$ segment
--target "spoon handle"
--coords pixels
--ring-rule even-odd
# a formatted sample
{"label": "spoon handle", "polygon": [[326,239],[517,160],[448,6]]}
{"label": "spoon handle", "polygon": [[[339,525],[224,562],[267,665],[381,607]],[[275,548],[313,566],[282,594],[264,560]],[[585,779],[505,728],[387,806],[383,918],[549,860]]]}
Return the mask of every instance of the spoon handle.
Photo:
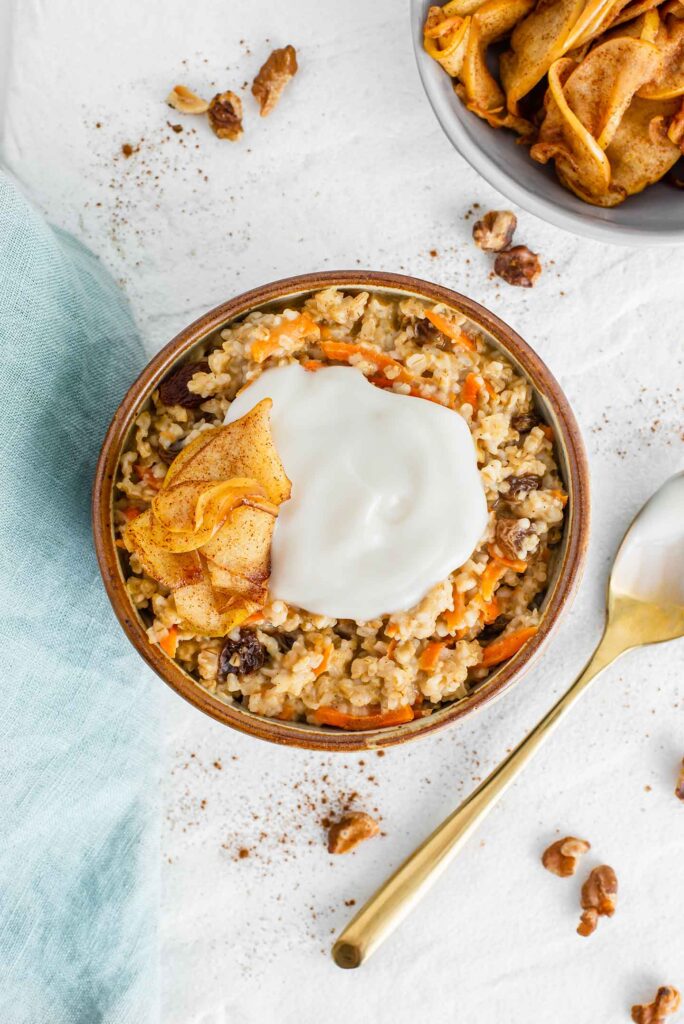
{"label": "spoon handle", "polygon": [[332,956],[338,966],[345,968],[358,967],[367,959],[403,920],[442,873],[473,832],[592,680],[630,646],[617,632],[608,628],[590,660],[580,675],[551,709],[511,753],[445,821],[441,824],[370,898],[338,937],[332,949]]}

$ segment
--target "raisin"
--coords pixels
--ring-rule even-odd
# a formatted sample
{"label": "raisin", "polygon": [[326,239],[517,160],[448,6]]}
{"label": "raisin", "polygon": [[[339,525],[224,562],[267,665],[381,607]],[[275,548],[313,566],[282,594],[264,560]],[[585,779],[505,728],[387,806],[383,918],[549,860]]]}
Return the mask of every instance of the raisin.
{"label": "raisin", "polygon": [[225,679],[228,674],[242,675],[258,671],[266,661],[266,650],[252,630],[240,630],[237,641],[226,637],[219,658],[219,679]]}
{"label": "raisin", "polygon": [[530,492],[538,489],[542,481],[542,477],[534,474],[523,474],[523,475],[508,478],[509,489],[508,495],[517,499],[525,497]]}
{"label": "raisin", "polygon": [[531,412],[532,413],[520,414],[513,417],[512,416],[511,423],[512,428],[520,433],[526,433],[533,429],[532,428],[540,423],[540,419],[536,414]]}
{"label": "raisin", "polygon": [[190,392],[187,387],[188,383],[196,373],[209,372],[209,364],[205,361],[200,362],[188,363],[175,370],[164,379],[159,388],[159,396],[162,403],[167,406],[177,405],[190,409],[197,407],[206,400],[203,396]]}
{"label": "raisin", "polygon": [[444,337],[432,323],[426,318],[421,318],[416,321],[415,326],[415,339],[417,343],[422,344],[434,343],[440,340]]}
{"label": "raisin", "polygon": [[295,642],[296,637],[292,634],[284,633],[277,633],[276,638],[279,648],[282,653],[286,653],[291,650]]}
{"label": "raisin", "polygon": [[173,462],[184,446],[184,440],[180,440],[173,443],[166,448],[159,445],[158,454],[162,461],[169,465]]}
{"label": "raisin", "polygon": [[501,634],[508,623],[508,619],[504,615],[500,615],[491,623],[485,625],[477,637],[478,641],[485,642],[492,640]]}

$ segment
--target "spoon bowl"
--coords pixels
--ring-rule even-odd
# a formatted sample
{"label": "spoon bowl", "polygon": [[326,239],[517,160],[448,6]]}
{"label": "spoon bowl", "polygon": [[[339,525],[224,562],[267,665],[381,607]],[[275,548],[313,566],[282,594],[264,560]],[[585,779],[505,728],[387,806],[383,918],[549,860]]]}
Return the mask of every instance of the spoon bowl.
{"label": "spoon bowl", "polygon": [[358,968],[399,924],[442,873],[473,832],[590,683],[616,659],[635,647],[672,640],[684,636],[684,472],[671,477],[640,510],[628,530],[615,557],[608,587],[606,623],[602,639],[582,673],[522,742],[395,872],[366,903],[340,935],[331,952],[339,967]]}

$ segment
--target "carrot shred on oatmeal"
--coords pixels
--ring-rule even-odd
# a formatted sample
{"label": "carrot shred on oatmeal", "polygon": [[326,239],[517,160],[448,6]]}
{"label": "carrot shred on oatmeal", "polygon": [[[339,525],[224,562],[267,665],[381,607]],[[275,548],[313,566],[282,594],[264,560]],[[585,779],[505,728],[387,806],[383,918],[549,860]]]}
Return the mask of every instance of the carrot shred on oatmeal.
{"label": "carrot shred on oatmeal", "polygon": [[142,513],[141,509],[133,506],[129,506],[121,511],[128,523],[132,521],[136,518]]}
{"label": "carrot shred on oatmeal", "polygon": [[159,640],[159,645],[164,652],[170,657],[175,657],[178,644],[178,630],[177,626],[173,625],[168,630],[165,636]]}
{"label": "carrot shred on oatmeal", "polygon": [[554,431],[552,427],[547,424],[539,424],[540,428],[546,438],[550,441],[554,441]]}
{"label": "carrot shred on oatmeal", "polygon": [[495,560],[507,568],[514,570],[515,572],[522,573],[526,571],[528,567],[528,562],[521,560],[509,559],[497,553],[492,544],[488,545],[488,551],[492,560]]}
{"label": "carrot shred on oatmeal", "polygon": [[442,650],[447,646],[445,641],[435,641],[428,644],[420,656],[418,663],[418,667],[422,670],[428,672],[434,671],[437,666]]}
{"label": "carrot shred on oatmeal", "polygon": [[151,467],[145,467],[138,463],[136,463],[134,467],[141,481],[142,481],[152,488],[156,490],[160,489],[163,481],[155,475]]}
{"label": "carrot shred on oatmeal", "polygon": [[523,628],[496,640],[483,649],[483,657],[480,667],[489,667],[498,664],[514,655],[537,631],[537,626]]}
{"label": "carrot shred on oatmeal", "polygon": [[306,371],[314,372],[320,369],[325,365],[322,361],[314,359],[308,359],[306,360],[302,360],[301,365]]}
{"label": "carrot shred on oatmeal", "polygon": [[412,707],[407,705],[396,709],[387,711],[362,715],[354,715],[341,712],[337,708],[324,706],[319,708],[314,712],[312,717],[317,724],[328,725],[350,730],[362,730],[380,728],[407,723],[413,720],[414,714]]}
{"label": "carrot shred on oatmeal", "polygon": [[476,412],[478,407],[478,398],[481,386],[477,375],[471,372],[466,376],[461,393],[461,404],[468,404],[472,406],[474,412]]}
{"label": "carrot shred on oatmeal", "polygon": [[470,351],[475,351],[476,347],[473,341],[457,327],[453,325],[443,316],[433,310],[425,310],[425,315],[430,322],[443,334],[452,340],[459,343]]}
{"label": "carrot shred on oatmeal", "polygon": [[490,561],[487,565],[481,578],[480,587],[480,598],[485,604],[489,604],[494,596],[494,593],[497,585],[507,570],[511,570],[518,573],[524,572],[527,568],[527,563],[520,561],[519,562],[492,555]]}
{"label": "carrot shred on oatmeal", "polygon": [[329,667],[334,648],[332,643],[329,643],[324,650],[322,660],[318,666],[313,670],[316,677],[322,675]]}
{"label": "carrot shred on oatmeal", "polygon": [[394,660],[394,652],[396,648],[397,644],[397,638],[392,638],[389,643],[387,648],[386,655],[389,659]]}
{"label": "carrot shred on oatmeal", "polygon": [[398,371],[392,380],[410,384],[414,379],[402,364],[385,353],[362,344],[329,340],[322,340],[320,346],[328,359],[339,362],[349,362],[353,356],[358,355],[364,360],[373,364],[381,370],[388,368],[394,368]]}
{"label": "carrot shred on oatmeal", "polygon": [[567,504],[568,500],[568,495],[562,491],[557,489],[555,489],[550,492],[552,496],[560,500],[563,507]]}
{"label": "carrot shred on oatmeal", "polygon": [[258,363],[262,362],[281,348],[281,338],[285,336],[298,340],[309,335],[316,338],[320,337],[320,328],[312,318],[305,312],[292,319],[283,319],[281,323],[270,329],[267,339],[253,341],[250,350],[251,357]]}

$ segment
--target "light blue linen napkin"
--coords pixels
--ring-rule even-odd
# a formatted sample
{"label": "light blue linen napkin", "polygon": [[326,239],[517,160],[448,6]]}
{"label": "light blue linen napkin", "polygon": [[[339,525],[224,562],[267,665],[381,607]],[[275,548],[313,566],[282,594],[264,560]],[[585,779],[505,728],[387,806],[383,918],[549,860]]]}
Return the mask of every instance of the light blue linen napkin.
{"label": "light blue linen napkin", "polygon": [[92,476],[102,438],[118,401],[144,362],[132,317],[115,284],[94,256],[71,238],[48,227],[0,173],[0,1021],[4,1024],[147,1024],[158,1019],[157,952],[158,854],[157,782],[158,748],[157,685],[120,630],[103,590],[93,549],[89,511]]}

